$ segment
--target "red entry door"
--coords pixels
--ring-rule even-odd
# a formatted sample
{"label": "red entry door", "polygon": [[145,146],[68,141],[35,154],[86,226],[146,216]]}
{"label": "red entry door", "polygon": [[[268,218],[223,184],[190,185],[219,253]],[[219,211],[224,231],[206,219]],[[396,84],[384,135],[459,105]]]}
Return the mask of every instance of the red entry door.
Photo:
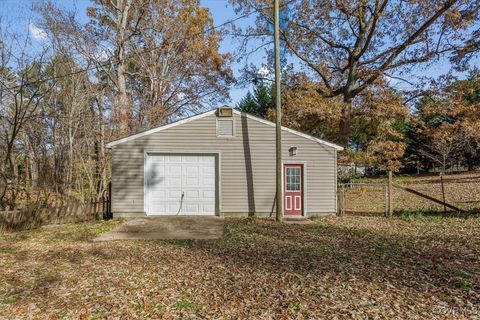
{"label": "red entry door", "polygon": [[284,164],[284,215],[303,215],[303,165],[299,164]]}

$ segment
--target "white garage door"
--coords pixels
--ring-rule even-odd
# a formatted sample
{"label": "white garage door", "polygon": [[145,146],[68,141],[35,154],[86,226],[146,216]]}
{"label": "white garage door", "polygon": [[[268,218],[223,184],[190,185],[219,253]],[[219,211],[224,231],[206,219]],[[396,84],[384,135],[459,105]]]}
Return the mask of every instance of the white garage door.
{"label": "white garage door", "polygon": [[197,156],[157,155],[150,155],[147,157],[146,170],[146,209],[148,215],[215,215],[215,157],[208,155]]}

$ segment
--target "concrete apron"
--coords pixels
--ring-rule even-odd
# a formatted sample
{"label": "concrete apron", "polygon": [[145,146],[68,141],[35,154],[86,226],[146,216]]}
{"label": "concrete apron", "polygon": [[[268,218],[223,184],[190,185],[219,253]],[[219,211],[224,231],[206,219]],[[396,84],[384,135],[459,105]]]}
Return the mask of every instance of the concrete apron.
{"label": "concrete apron", "polygon": [[105,233],[92,240],[95,241],[130,240],[137,239],[182,240],[188,239],[197,240],[202,240],[217,239],[223,236],[224,228],[224,223],[223,218],[207,216],[160,216],[156,217],[141,217],[132,219],[127,221],[113,230]]}

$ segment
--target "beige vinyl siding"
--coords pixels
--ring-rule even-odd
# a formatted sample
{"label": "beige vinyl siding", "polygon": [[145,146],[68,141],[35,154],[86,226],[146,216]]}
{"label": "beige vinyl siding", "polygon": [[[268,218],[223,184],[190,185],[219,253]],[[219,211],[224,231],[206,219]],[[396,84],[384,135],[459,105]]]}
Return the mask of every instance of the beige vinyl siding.
{"label": "beige vinyl siding", "polygon": [[[234,113],[235,129],[235,136],[226,138],[217,136],[216,116],[212,114],[198,119],[117,145],[113,147],[112,179],[112,210],[116,216],[144,213],[144,162],[146,153],[219,153],[219,180],[219,209],[222,214],[245,214],[249,212],[260,214],[269,214],[273,208],[275,192],[275,128],[269,125]],[[291,163],[297,162],[305,165],[306,194],[304,193],[307,215],[334,213],[336,209],[336,178],[335,149],[283,130],[283,161]],[[289,156],[289,149],[292,145],[298,147],[296,156]]]}

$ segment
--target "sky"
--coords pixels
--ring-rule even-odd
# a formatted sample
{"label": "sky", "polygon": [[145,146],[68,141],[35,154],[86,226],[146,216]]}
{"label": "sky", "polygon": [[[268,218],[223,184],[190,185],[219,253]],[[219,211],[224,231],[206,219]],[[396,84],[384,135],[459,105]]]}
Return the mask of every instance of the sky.
{"label": "sky", "polygon": [[[33,0],[0,0],[0,11],[1,23],[21,34],[29,31],[34,41],[41,42],[43,37],[45,37],[45,33],[33,23],[30,21],[35,21],[35,17],[30,14],[30,8],[37,1]],[[224,0],[201,0],[202,6],[209,8],[214,19],[214,25],[219,25],[237,17],[232,7],[228,5],[228,1]],[[57,0],[56,2],[60,3],[67,8],[76,8],[80,15],[78,17],[80,21],[87,22],[86,9],[92,3],[88,0]],[[251,88],[239,88],[233,85],[230,89],[230,100],[224,103],[235,106],[247,92]],[[236,46],[235,39],[228,37],[223,40],[220,49],[221,52],[231,52]],[[236,78],[240,75],[239,70],[244,66],[245,62],[238,63],[234,61],[232,67]],[[254,22],[254,18],[248,17],[237,21],[236,25],[243,27],[250,23]],[[251,56],[250,61],[261,63],[263,56],[262,52]]]}
{"label": "sky", "polygon": [[[34,41],[40,42],[46,36],[44,32],[33,23],[28,21],[35,21],[30,12],[30,8],[35,2],[35,0],[0,0],[0,23],[14,29],[17,33],[24,33],[29,32]],[[214,21],[214,25],[220,25],[225,22],[238,17],[231,6],[229,5],[227,0],[201,0],[201,5],[207,7],[211,11]],[[436,62],[433,66],[426,68],[418,68],[407,76],[410,81],[415,82],[415,78],[423,76],[431,76],[435,78],[447,73],[450,69],[450,63],[446,60],[441,60]],[[79,13],[78,19],[83,22],[87,22],[86,9],[90,4],[90,0],[57,0],[57,2],[68,8],[76,8]],[[248,61],[233,62],[232,68],[236,77],[240,76],[240,70],[248,63],[252,63],[259,66],[265,61],[264,56],[266,52],[262,50],[251,55]],[[230,101],[226,101],[227,104],[236,105],[251,87],[239,88],[233,85],[230,89]],[[227,36],[221,44],[220,52],[230,52],[234,51],[238,44],[232,37]],[[250,16],[236,21],[237,26],[244,27],[254,23],[254,16]],[[392,78],[390,84],[397,89],[408,89],[410,85]],[[480,57],[473,61],[475,65],[480,66]]]}

